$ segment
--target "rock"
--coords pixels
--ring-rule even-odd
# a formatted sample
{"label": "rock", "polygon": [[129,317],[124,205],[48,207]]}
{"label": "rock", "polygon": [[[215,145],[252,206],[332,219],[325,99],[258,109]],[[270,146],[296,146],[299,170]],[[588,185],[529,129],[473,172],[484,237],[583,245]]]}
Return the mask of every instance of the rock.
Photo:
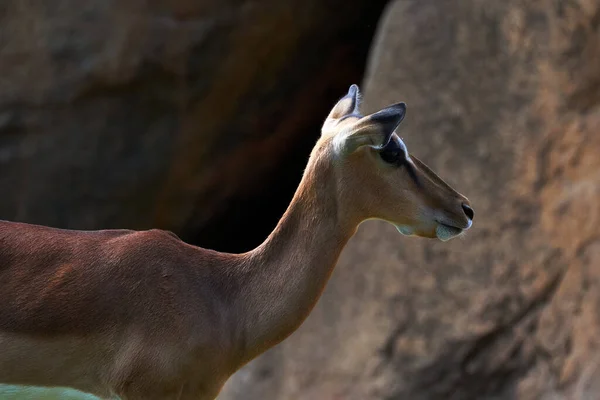
{"label": "rock", "polygon": [[402,100],[408,103],[408,113],[400,133],[410,150],[472,201],[475,212],[474,228],[463,238],[444,243],[401,236],[386,223],[364,223],[344,252],[329,285],[311,316],[294,335],[235,375],[219,400],[342,399],[346,400],[595,399],[600,395],[600,351],[600,205],[600,134],[600,1],[438,1],[406,0],[393,2],[381,24],[364,85],[365,112]]}
{"label": "rock", "polygon": [[[386,0],[360,0],[349,6],[346,1],[295,0],[237,1],[50,0],[43,2],[15,0],[0,4],[0,190],[0,218],[77,229],[124,228],[143,229],[158,227],[175,231],[189,241],[233,251],[251,246],[266,237],[291,197],[305,164],[304,157],[318,136],[324,112],[347,86],[361,77],[372,34]],[[244,203],[244,212],[235,208]],[[246,224],[254,229],[239,229]]]}

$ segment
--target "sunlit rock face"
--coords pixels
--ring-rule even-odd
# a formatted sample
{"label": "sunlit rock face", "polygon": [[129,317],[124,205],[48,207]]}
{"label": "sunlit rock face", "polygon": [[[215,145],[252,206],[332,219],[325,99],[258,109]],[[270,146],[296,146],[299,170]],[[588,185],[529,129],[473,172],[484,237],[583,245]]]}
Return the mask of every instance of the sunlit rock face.
{"label": "sunlit rock face", "polygon": [[338,399],[353,400],[597,399],[600,395],[599,343],[600,261],[600,3],[596,1],[444,1],[398,0],[390,7],[380,25],[363,87],[365,112],[399,101],[408,103],[408,114],[399,132],[409,149],[469,199],[475,210],[474,226],[465,237],[445,243],[404,237],[386,223],[364,223],[343,254],[332,279],[316,309],[296,334],[233,377],[220,400]]}

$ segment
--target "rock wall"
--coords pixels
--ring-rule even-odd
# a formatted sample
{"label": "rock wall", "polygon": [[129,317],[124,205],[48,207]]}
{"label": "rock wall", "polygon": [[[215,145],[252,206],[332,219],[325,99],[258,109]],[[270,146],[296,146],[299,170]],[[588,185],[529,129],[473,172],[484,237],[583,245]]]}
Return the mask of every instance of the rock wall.
{"label": "rock wall", "polygon": [[600,1],[397,0],[390,6],[381,24],[364,83],[366,112],[400,100],[408,102],[408,114],[400,132],[409,149],[471,200],[475,210],[474,227],[464,239],[445,243],[401,237],[386,223],[365,222],[344,252],[331,281],[312,315],[292,337],[243,369],[229,383],[219,400],[255,400],[317,399],[321,400],[564,399],[590,400],[600,398],[600,202]]}
{"label": "rock wall", "polygon": [[[355,1],[350,8],[345,1],[297,0],[199,0],[50,0],[39,2],[12,0],[0,3],[0,214],[0,218],[78,229],[159,227],[172,230],[198,244],[233,251],[247,249],[266,236],[276,223],[292,195],[326,111],[348,84],[363,76],[365,59],[376,23],[387,0]],[[238,229],[246,224],[253,229]]]}

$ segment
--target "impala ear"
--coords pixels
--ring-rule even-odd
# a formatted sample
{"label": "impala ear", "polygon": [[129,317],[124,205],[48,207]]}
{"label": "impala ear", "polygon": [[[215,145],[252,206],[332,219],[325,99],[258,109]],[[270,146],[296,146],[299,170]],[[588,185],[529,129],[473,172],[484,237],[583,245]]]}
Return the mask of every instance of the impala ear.
{"label": "impala ear", "polygon": [[332,120],[339,119],[345,116],[359,113],[360,96],[360,92],[359,88],[356,84],[352,84],[349,89],[347,94],[338,101],[329,114],[326,120]]}
{"label": "impala ear", "polygon": [[406,114],[406,105],[403,101],[402,102],[389,106],[373,114],[363,117],[351,126],[337,141],[337,147],[345,153],[350,153],[362,146],[367,145],[376,148],[382,148],[389,142],[392,135],[403,120]]}

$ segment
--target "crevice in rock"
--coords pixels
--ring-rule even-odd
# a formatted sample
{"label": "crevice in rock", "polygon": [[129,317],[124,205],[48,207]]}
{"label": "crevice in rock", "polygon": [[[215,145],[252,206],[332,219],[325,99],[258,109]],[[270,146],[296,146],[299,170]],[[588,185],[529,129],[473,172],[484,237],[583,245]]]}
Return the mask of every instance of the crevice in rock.
{"label": "crevice in rock", "polygon": [[[281,103],[294,104],[295,96],[302,92],[310,94],[310,104],[300,104],[301,110],[279,110],[284,118],[291,118],[302,126],[296,126],[289,138],[289,146],[281,149],[282,154],[273,155],[280,158],[261,179],[250,183],[248,189],[237,192],[226,200],[226,204],[206,222],[199,224],[193,215],[179,234],[184,240],[205,247],[228,252],[241,252],[249,250],[260,244],[274,228],[287,207],[299,183],[311,150],[319,136],[322,122],[332,106],[347,90],[351,83],[361,84],[365,71],[369,50],[376,31],[377,24],[388,0],[379,0],[352,5],[358,10],[352,12],[340,11],[340,18],[352,18],[345,29],[333,32],[327,37],[314,37],[303,44],[306,48],[296,52],[298,59],[291,63],[277,91],[284,93]],[[265,115],[259,116],[259,121],[271,118],[273,110],[266,110]],[[276,127],[269,121],[257,125]],[[302,113],[301,117],[291,115],[295,112]],[[290,80],[289,76],[298,76]]]}
{"label": "crevice in rock", "polygon": [[[430,363],[417,371],[409,380],[411,384],[410,393],[419,393],[425,395],[427,399],[478,399],[485,395],[497,395],[511,390],[510,386],[514,376],[522,376],[532,365],[532,360],[524,359],[523,348],[527,338],[515,332],[519,327],[530,331],[538,320],[541,312],[552,299],[559,287],[566,273],[566,269],[556,272],[546,285],[523,307],[509,319],[497,325],[487,333],[473,339],[463,339],[448,344],[447,348]],[[408,393],[392,393],[387,400],[400,400]],[[385,354],[386,358],[383,362],[393,363],[395,354]],[[397,338],[393,337],[388,342],[392,342]]]}

